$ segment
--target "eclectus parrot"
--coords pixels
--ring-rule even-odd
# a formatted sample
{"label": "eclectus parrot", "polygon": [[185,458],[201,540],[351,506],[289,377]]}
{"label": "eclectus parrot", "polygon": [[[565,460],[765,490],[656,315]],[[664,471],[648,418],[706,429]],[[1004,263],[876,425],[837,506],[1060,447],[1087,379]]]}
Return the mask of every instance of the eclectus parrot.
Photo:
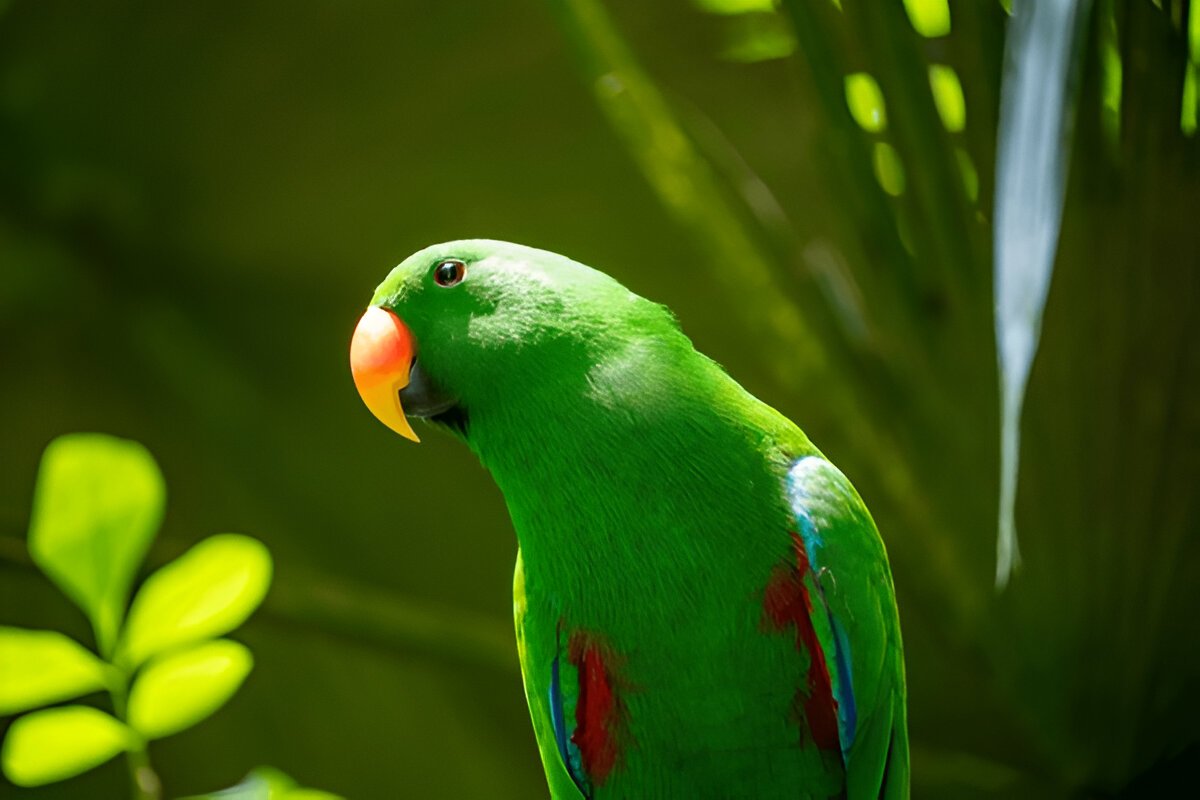
{"label": "eclectus parrot", "polygon": [[422,418],[461,439],[489,470],[504,495],[519,543],[514,582],[516,634],[526,696],[553,798],[906,798],[910,794],[905,679],[900,629],[887,557],[873,520],[850,482],[792,422],[751,395],[690,343],[668,309],[632,293],[607,275],[557,254],[503,242],[473,239],[432,246],[403,261],[378,287],[352,338],[351,361],[355,383],[368,408],[389,428],[416,442],[408,417]]}

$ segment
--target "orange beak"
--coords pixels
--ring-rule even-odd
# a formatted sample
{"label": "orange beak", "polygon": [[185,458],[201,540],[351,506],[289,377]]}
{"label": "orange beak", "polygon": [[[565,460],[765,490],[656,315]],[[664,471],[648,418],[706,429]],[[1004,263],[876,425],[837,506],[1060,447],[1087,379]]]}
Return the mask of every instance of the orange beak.
{"label": "orange beak", "polygon": [[416,443],[420,440],[407,420],[399,399],[399,391],[408,385],[415,347],[412,334],[400,318],[390,311],[379,307],[370,307],[362,316],[353,335],[350,351],[351,369],[356,387],[365,404],[374,416],[394,431]]}

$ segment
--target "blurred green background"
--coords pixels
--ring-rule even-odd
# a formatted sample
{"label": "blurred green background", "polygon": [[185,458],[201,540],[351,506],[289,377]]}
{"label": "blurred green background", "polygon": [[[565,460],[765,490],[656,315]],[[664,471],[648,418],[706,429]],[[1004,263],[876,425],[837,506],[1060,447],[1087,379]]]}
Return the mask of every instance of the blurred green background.
{"label": "blurred green background", "polygon": [[[875,514],[892,558],[907,650],[915,797],[1140,796],[1174,786],[1200,757],[1200,507],[1200,351],[1192,325],[1200,310],[1200,152],[1194,128],[1200,11],[1179,0],[1096,1],[1084,34],[1073,157],[1057,266],[1027,397],[1017,517],[1025,565],[1003,594],[993,587],[998,469],[998,394],[991,308],[991,204],[1006,13],[1000,2],[951,2],[948,24],[898,2],[754,2],[613,0],[200,2],[8,0],[0,15],[0,624],[59,628],[91,643],[84,617],[31,566],[23,547],[37,462],[44,445],[61,432],[99,430],[146,443],[167,476],[168,510],[151,568],[218,530],[260,537],[276,557],[276,579],[263,609],[234,636],[253,648],[257,667],[234,700],[207,723],[151,746],[168,797],[213,790],[265,763],[345,797],[533,797],[546,795],[512,645],[510,592],[515,543],[500,494],[464,447],[432,434],[418,448],[383,429],[361,404],[348,374],[348,338],[375,285],[408,253],[438,240],[498,237],[563,252],[672,307],[695,342],[753,392],[792,417],[855,482]],[[117,761],[69,783],[23,792],[0,780],[0,797],[125,797],[126,768]],[[846,106],[845,75],[873,74],[886,101],[886,123],[863,125]],[[928,87],[927,64],[950,65],[962,86],[964,125],[951,125]]]}

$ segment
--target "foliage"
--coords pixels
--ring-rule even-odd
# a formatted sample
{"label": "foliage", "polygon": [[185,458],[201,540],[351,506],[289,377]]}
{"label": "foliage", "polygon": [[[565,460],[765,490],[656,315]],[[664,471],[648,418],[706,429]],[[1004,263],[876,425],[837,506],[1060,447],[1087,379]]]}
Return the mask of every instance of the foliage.
{"label": "foliage", "polygon": [[291,777],[276,769],[269,767],[260,767],[251,771],[242,782],[233,787],[207,795],[188,798],[186,800],[340,800],[335,795],[319,790],[302,787]]}
{"label": "foliage", "polygon": [[208,538],[146,579],[126,616],[125,607],[133,577],[157,530],[164,503],[163,478],[147,450],[136,443],[91,433],[59,437],[47,447],[40,470],[28,545],[35,562],[90,617],[100,652],[98,656],[61,633],[0,626],[0,713],[11,714],[106,689],[116,716],[80,704],[25,713],[10,726],[0,758],[4,773],[16,785],[30,787],[71,778],[123,752],[128,753],[135,797],[158,797],[161,788],[148,759],[147,742],[175,734],[206,719],[230,699],[251,670],[253,659],[245,645],[220,637],[239,626],[262,601],[271,580],[271,559],[265,547],[250,537],[228,533]]}
{"label": "foliage", "polygon": [[[913,617],[934,620],[940,641],[970,641],[1003,701],[1004,724],[1028,736],[974,753],[990,761],[1027,764],[1057,790],[1120,789],[1142,770],[1197,741],[1183,732],[1197,707],[1195,656],[1169,662],[1177,630],[1167,597],[1195,606],[1199,590],[1162,563],[1197,559],[1197,500],[1188,482],[1198,474],[1195,415],[1184,424],[1173,410],[1199,390],[1194,347],[1188,356],[1180,321],[1197,308],[1195,232],[1185,214],[1162,210],[1198,198],[1197,145],[1189,118],[1187,26],[1178,6],[1160,12],[1143,3],[1103,4],[1094,16],[1068,13],[1060,36],[1028,3],[1013,3],[1014,22],[1034,38],[1010,57],[1029,80],[1004,79],[1015,122],[997,131],[998,48],[1007,24],[997,4],[780,2],[798,43],[795,61],[821,103],[806,110],[818,116],[829,160],[822,192],[834,200],[840,219],[822,220],[835,257],[817,256],[801,223],[784,230],[736,192],[710,193],[716,162],[693,155],[666,181],[660,167],[697,140],[625,46],[599,0],[562,0],[558,6],[598,100],[667,206],[678,211],[731,286],[750,325],[762,325],[764,289],[784,299],[807,323],[763,332],[790,354],[791,379],[820,389],[848,444],[844,457],[882,493],[906,630],[920,640]],[[991,240],[994,236],[1006,427],[1016,438],[1025,376],[1034,348],[1052,259],[1075,105],[1076,177],[1068,201],[1046,348],[1029,400],[1033,443],[1026,446],[1016,513],[1031,540],[1032,562],[1006,597],[987,595],[981,536],[996,489],[996,359],[991,343]],[[919,706],[914,712],[916,793],[979,791],[992,781],[983,769],[967,781],[948,766],[961,744],[933,735]],[[1010,490],[1002,496],[1001,583],[1014,556],[1009,504],[1016,489],[1015,440],[1004,434]],[[1131,250],[1104,251],[1114,231],[1166,256],[1149,262]],[[1074,680],[1074,664],[1103,641],[1106,656],[1086,681]],[[745,266],[765,262],[772,246],[779,266],[767,281],[746,281]],[[1142,530],[1138,557],[1115,559],[1130,523]],[[1084,328],[1064,336],[1063,310],[1087,306]],[[914,697],[923,696],[922,656],[909,648]],[[1137,417],[1087,411],[1131,402],[1144,409]],[[1147,472],[1161,476],[1152,494],[1116,490],[1141,483]],[[1101,444],[1132,438],[1155,444],[1117,453]],[[1101,101],[1099,86],[1115,68],[1118,99]],[[1043,438],[1065,435],[1078,455],[1069,458]],[[1150,626],[1112,627],[1114,614],[1154,621]],[[714,238],[723,225],[738,245],[722,249]],[[1012,773],[1001,781],[1009,792],[1031,780]],[[1083,80],[1066,80],[1074,63],[1085,64]],[[1089,371],[1063,368],[1071,360],[1097,365]],[[763,347],[760,355],[781,364],[776,347]],[[1080,455],[1103,451],[1102,467]],[[1119,131],[1106,121],[1115,101]],[[1071,25],[1081,31],[1072,56]],[[1161,703],[1164,679],[1173,701]],[[1118,330],[1101,320],[1124,319]]]}
{"label": "foliage", "polygon": [[[356,4],[239,2],[82,4],[68,0],[11,0],[0,18],[0,466],[0,623],[90,638],[84,619],[31,564],[24,540],[35,456],[61,430],[114,430],[148,444],[170,469],[172,504],[146,561],[164,565],[205,530],[254,529],[280,565],[266,600],[237,636],[254,651],[253,687],[204,723],[153,744],[155,763],[182,793],[237,783],[249,763],[270,763],[356,798],[392,795],[400,779],[413,796],[527,798],[545,792],[514,657],[509,591],[514,546],[501,495],[465,449],[430,435],[419,448],[380,434],[345,374],[346,343],[372,288],[401,257],[434,241],[482,235],[546,247],[598,267],[676,312],[689,336],[752,392],[796,420],[858,486],[884,534],[895,572],[907,652],[915,790],[919,797],[1166,796],[1199,754],[1200,646],[1193,631],[1200,584],[1196,319],[1200,308],[1194,211],[1200,204],[1195,126],[1200,18],[1194,1],[1094,0],[1085,35],[1061,234],[1024,408],[1015,514],[1024,564],[1002,595],[994,591],[1000,412],[993,305],[996,152],[1007,18],[1003,2],[664,0]],[[35,791],[44,798],[115,797],[127,780],[118,762]],[[869,75],[878,87],[880,130],[864,130],[847,103],[847,76]],[[59,686],[104,680],[76,660]]]}

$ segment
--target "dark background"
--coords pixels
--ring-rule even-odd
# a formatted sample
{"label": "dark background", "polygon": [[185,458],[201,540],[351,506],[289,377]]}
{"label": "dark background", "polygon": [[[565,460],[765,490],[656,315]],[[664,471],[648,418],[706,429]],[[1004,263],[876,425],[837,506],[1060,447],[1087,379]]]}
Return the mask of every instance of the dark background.
{"label": "dark background", "polygon": [[[1193,328],[1200,288],[1195,220],[1200,198],[1197,139],[1179,130],[1188,10],[1183,2],[1098,2],[1086,35],[1075,146],[1060,251],[1027,403],[1018,516],[1025,566],[1003,594],[993,588],[998,449],[996,362],[991,321],[991,192],[1005,15],[999,3],[952,3],[953,32],[936,40],[916,36],[898,4],[785,3],[786,14],[710,15],[685,2],[611,1],[612,24],[580,24],[573,2],[0,2],[0,624],[59,628],[91,643],[84,617],[28,563],[23,546],[38,455],[61,432],[102,431],[143,441],[162,464],[169,509],[150,567],[219,530],[258,536],[276,557],[276,580],[265,606],[236,636],[253,648],[257,667],[234,700],[208,722],[150,748],[169,797],[226,787],[260,763],[347,797],[544,797],[545,791],[512,646],[510,592],[515,543],[500,494],[464,447],[435,434],[416,447],[380,427],[358,399],[348,373],[348,338],[376,283],[409,252],[446,238],[497,237],[558,251],[601,269],[675,311],[696,344],[756,394],[793,418],[855,482],[874,512],[892,557],[908,655],[915,797],[1096,796],[1162,790],[1196,758],[1200,690],[1198,513],[1200,357]],[[925,60],[955,65],[966,92],[967,129],[953,136],[940,128],[918,80]],[[842,74],[870,70],[888,98],[889,129],[873,137],[855,127],[840,96]],[[127,794],[125,768],[117,761],[68,783],[21,793],[0,778],[0,797],[106,797]],[[907,189],[897,198],[882,192],[869,167],[873,141],[890,141],[906,165]],[[791,56],[746,62],[735,43],[794,40]],[[1124,67],[1118,106],[1104,92],[1106,45]],[[955,147],[977,168],[978,199],[959,185]],[[647,134],[637,114],[682,132],[689,147]],[[595,79],[611,70],[628,90],[613,100]]]}

